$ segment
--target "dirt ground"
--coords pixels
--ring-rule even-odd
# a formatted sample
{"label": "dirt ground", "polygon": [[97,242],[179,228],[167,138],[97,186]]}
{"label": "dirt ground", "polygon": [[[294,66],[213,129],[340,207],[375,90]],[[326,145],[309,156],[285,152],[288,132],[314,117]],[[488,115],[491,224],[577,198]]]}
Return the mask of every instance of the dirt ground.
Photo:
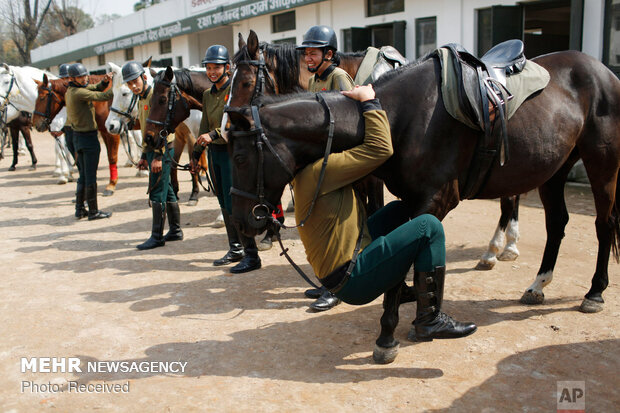
{"label": "dirt ground", "polygon": [[[344,304],[326,313],[309,313],[304,283],[275,248],[262,254],[262,270],[235,276],[212,264],[226,249],[225,231],[211,226],[218,212],[216,199],[202,193],[198,206],[186,207],[190,187],[189,174],[180,175],[184,240],[150,251],[139,251],[134,247],[148,237],[150,227],[145,178],[135,177],[135,169],[119,167],[120,181],[113,197],[99,197],[100,208],[114,213],[110,220],[90,221],[73,219],[75,184],[58,185],[52,175],[53,138],[33,132],[39,167],[30,172],[28,158],[22,155],[16,172],[7,172],[10,159],[0,161],[0,230],[1,296],[0,405],[5,412],[56,411],[142,411],[165,412],[212,411],[254,412],[331,410],[381,412],[407,411],[547,412],[556,410],[558,382],[573,381],[585,383],[585,409],[590,412],[617,412],[620,408],[620,332],[620,298],[617,263],[610,262],[610,285],[604,295],[606,305],[603,313],[583,314],[576,310],[590,285],[597,251],[592,202],[588,187],[567,188],[570,216],[552,284],[545,289],[546,302],[536,307],[519,304],[522,292],[532,283],[539,265],[545,240],[544,214],[535,192],[521,202],[519,256],[517,262],[501,262],[490,272],[473,270],[494,231],[499,215],[498,201],[467,201],[458,206],[444,221],[447,240],[447,267],[444,310],[459,320],[477,322],[478,332],[467,338],[415,344],[406,340],[415,312],[415,304],[403,304],[396,334],[401,351],[392,365],[373,365],[372,354],[382,312],[381,298],[361,308]],[[159,362],[186,362],[184,372],[87,372],[85,366],[92,361]],[[82,372],[22,372],[21,359],[35,357],[80,358]],[[293,229],[283,236],[295,260],[310,272],[301,244]],[[99,173],[100,193],[107,180],[107,159],[103,153]],[[129,391],[105,392],[91,385],[102,384],[118,386]],[[119,164],[127,158],[121,153]]]}

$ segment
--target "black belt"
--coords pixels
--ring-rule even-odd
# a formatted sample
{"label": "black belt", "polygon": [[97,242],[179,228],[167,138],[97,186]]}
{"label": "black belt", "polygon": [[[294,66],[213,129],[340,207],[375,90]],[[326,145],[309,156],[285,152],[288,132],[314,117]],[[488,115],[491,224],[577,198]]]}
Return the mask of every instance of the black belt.
{"label": "black belt", "polygon": [[319,280],[323,286],[333,293],[336,293],[341,290],[346,283],[350,277],[350,273],[351,272],[347,271],[351,262],[350,260],[338,267],[325,277],[319,279]]}

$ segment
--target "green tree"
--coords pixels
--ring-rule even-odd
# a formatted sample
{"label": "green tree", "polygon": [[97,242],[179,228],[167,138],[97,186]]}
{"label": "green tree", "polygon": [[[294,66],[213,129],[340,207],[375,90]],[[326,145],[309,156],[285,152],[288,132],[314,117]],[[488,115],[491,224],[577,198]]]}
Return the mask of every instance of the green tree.
{"label": "green tree", "polygon": [[84,30],[94,27],[94,22],[91,16],[78,7],[76,0],[64,0],[60,1],[56,0],[53,4],[41,28],[39,39],[39,44],[44,44],[58,40]]}

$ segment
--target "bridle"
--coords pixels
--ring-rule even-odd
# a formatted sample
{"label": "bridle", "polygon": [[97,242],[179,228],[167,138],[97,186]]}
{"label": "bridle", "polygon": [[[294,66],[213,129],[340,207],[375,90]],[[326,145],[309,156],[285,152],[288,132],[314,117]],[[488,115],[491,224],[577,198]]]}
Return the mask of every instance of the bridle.
{"label": "bridle", "polygon": [[52,89],[51,84],[49,84],[45,86],[40,86],[41,89],[48,91],[46,105],[46,112],[44,113],[34,110],[33,113],[43,117],[44,119],[44,125],[48,128],[52,121],[51,113],[51,109],[52,99],[55,98],[62,107],[63,102],[55,93]]}
{"label": "bridle", "polygon": [[120,115],[127,118],[129,122],[125,123],[128,130],[132,130],[136,119],[136,117],[132,115],[132,113],[136,106],[139,100],[139,96],[132,93],[132,97],[128,107],[126,111],[121,110],[114,107],[110,107],[110,111],[111,111]]}
{"label": "bridle", "polygon": [[10,72],[9,72],[11,79],[9,86],[6,93],[3,97],[4,101],[0,107],[0,109],[4,109],[9,103],[9,96],[12,90],[13,86],[16,82],[14,73]]}
{"label": "bridle", "polygon": [[[265,90],[268,86],[275,94],[275,81],[270,75],[264,57],[264,44],[259,47],[258,60],[243,60],[236,63],[236,65],[245,64],[257,67],[255,86],[250,100],[250,107],[254,104],[255,99],[265,94]],[[226,104],[225,111],[233,111],[239,108],[230,107]]]}

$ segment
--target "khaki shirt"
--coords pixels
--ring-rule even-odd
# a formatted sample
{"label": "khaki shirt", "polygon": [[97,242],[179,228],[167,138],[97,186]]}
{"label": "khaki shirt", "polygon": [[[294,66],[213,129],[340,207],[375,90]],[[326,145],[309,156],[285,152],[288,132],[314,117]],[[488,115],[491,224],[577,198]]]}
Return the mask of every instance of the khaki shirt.
{"label": "khaki shirt", "polygon": [[213,141],[212,144],[221,144],[225,145],[226,141],[222,138],[221,129],[221,124],[223,116],[224,107],[228,99],[230,88],[230,78],[221,90],[217,90],[214,84],[210,89],[204,91],[203,94],[202,105],[203,105],[201,122],[199,130],[199,136],[214,130],[216,131],[218,138]]}
{"label": "khaki shirt", "polygon": [[[151,104],[150,102],[153,95],[153,89],[154,88],[150,87],[146,96],[139,98],[138,105],[138,118],[140,122],[141,131],[143,139],[142,148],[144,152],[152,152],[161,153],[165,152],[165,148],[160,148],[156,149],[146,143],[144,139],[146,135],[145,131],[147,123],[147,119],[150,113]],[[167,137],[167,143],[173,142],[175,138],[174,134],[169,134]]]}
{"label": "khaki shirt", "polygon": [[[305,247],[307,258],[318,278],[323,278],[352,258],[360,229],[364,232],[361,247],[365,248],[371,241],[366,222],[365,208],[357,198],[351,184],[370,173],[386,161],[393,153],[391,137],[387,116],[384,110],[371,110],[364,113],[365,123],[365,138],[362,144],[343,152],[330,154],[322,186],[311,215],[304,226],[298,228],[301,240]],[[319,177],[323,160],[321,159],[306,167],[296,175],[293,181],[295,208],[295,217],[298,224],[305,217],[311,204]]]}
{"label": "khaki shirt", "polygon": [[310,92],[319,93],[317,92],[352,90],[354,87],[354,82],[347,72],[342,69],[335,66],[336,65],[331,65],[323,72],[321,76],[315,75],[309,79],[308,90]]}
{"label": "khaki shirt", "polygon": [[107,85],[100,81],[98,84],[81,87],[72,86],[71,82],[65,95],[65,99],[67,110],[67,124],[71,126],[75,132],[88,132],[97,130],[97,126],[95,118],[95,109],[91,101],[106,101],[113,98],[113,92],[112,88],[103,93],[103,91]]}

